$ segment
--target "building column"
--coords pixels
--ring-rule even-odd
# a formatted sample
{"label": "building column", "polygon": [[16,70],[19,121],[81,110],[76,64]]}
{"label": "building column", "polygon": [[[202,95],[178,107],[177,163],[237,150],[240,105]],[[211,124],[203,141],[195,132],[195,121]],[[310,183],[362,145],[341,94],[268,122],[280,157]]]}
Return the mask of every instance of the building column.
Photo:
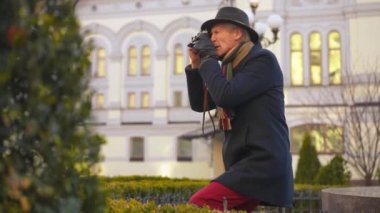
{"label": "building column", "polygon": [[154,88],[153,91],[154,103],[154,107],[153,124],[164,125],[168,123],[168,97],[169,83],[169,78],[170,74],[167,62],[168,55],[166,51],[161,51],[157,53],[156,57],[154,75],[154,80],[153,84]]}
{"label": "building column", "polygon": [[122,69],[121,63],[122,65],[122,59],[121,54],[113,54],[115,55],[111,55],[108,66],[108,92],[108,104],[109,102],[107,113],[107,124],[112,125],[120,125],[121,123],[121,94],[122,82],[121,82],[123,78],[121,78],[122,74]]}

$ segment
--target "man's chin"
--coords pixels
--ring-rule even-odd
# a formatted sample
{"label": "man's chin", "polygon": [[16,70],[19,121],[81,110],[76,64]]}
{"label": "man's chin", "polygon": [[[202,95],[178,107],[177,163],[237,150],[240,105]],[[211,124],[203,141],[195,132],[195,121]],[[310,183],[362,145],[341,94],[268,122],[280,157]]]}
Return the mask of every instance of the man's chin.
{"label": "man's chin", "polygon": [[221,60],[224,58],[225,54],[221,54],[217,53],[217,55],[220,61]]}

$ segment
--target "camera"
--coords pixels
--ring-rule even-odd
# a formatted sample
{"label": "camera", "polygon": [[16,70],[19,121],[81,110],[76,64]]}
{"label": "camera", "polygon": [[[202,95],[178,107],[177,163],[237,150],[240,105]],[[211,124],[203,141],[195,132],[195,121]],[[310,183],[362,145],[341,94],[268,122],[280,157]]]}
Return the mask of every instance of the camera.
{"label": "camera", "polygon": [[196,44],[199,39],[200,35],[205,34],[207,34],[209,37],[209,34],[207,30],[206,30],[199,32],[195,37],[194,35],[191,39],[191,42],[187,45],[188,47],[193,48],[195,44]]}

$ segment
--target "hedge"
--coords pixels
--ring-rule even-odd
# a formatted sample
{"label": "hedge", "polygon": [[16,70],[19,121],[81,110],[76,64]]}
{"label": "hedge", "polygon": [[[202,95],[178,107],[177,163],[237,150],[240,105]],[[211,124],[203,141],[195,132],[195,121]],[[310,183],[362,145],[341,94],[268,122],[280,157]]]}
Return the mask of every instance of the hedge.
{"label": "hedge", "polygon": [[[191,195],[199,189],[208,184],[210,180],[173,179],[157,177],[133,176],[131,177],[127,177],[101,178],[104,187],[108,194],[107,207],[107,212],[151,212],[150,209],[155,209],[155,212],[212,212],[207,208],[199,208],[186,204]],[[300,184],[295,184],[295,190],[294,211],[302,211],[306,209],[320,210],[320,192],[322,188],[339,187],[342,185],[322,185]],[[175,197],[171,200],[164,200],[165,196]],[[276,211],[276,208],[268,208],[272,211]],[[269,209],[265,207],[263,211],[267,211]]]}

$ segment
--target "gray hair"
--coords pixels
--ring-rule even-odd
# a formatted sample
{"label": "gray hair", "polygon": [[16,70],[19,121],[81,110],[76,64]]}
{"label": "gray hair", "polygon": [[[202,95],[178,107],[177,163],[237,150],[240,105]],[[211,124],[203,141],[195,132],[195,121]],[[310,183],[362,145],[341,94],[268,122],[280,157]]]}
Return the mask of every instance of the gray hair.
{"label": "gray hair", "polygon": [[229,23],[224,23],[224,24],[226,27],[232,29],[230,30],[239,29],[241,30],[243,35],[241,39],[241,41],[250,41],[250,36],[247,30],[246,29],[235,24]]}

